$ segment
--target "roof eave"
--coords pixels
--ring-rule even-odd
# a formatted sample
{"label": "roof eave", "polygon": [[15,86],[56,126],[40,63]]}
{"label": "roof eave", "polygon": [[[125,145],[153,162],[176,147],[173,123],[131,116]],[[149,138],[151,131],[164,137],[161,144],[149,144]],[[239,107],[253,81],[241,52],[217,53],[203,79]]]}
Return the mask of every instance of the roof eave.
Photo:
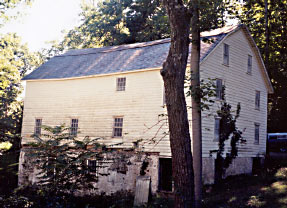
{"label": "roof eave", "polygon": [[212,52],[215,51],[216,48],[228,37],[241,29],[245,32],[245,35],[249,38],[247,38],[250,42],[251,46],[253,47],[257,58],[259,63],[262,66],[260,67],[262,70],[264,79],[267,85],[268,92],[269,94],[273,94],[274,93],[274,89],[271,82],[264,63],[259,50],[247,27],[246,25],[242,24],[240,24],[233,30],[228,33],[227,34],[209,53],[201,62],[202,63],[207,60],[207,59]]}
{"label": "roof eave", "polygon": [[262,70],[264,77],[264,79],[267,84],[268,92],[269,94],[273,94],[274,93],[274,89],[273,87],[270,79],[266,68],[263,60],[259,50],[253,38],[252,37],[250,32],[246,25],[242,25],[242,28],[248,38],[249,42],[250,40],[251,45],[255,52],[257,58]]}

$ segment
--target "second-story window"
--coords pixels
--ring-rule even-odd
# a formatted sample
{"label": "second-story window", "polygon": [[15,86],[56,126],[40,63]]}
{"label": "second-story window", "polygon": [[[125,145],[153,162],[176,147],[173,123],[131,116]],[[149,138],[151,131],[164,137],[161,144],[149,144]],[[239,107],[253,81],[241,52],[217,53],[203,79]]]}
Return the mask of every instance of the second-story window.
{"label": "second-story window", "polygon": [[223,97],[223,92],[222,79],[216,79],[216,98],[218,99],[222,99]]}
{"label": "second-story window", "polygon": [[113,137],[122,137],[123,123],[123,117],[114,117],[114,121],[113,132]]}
{"label": "second-story window", "polygon": [[38,136],[42,135],[41,134],[42,119],[35,119],[35,125],[34,134]]}
{"label": "second-story window", "polygon": [[255,102],[255,109],[259,110],[260,108],[260,91],[256,91]]}
{"label": "second-story window", "polygon": [[78,130],[78,119],[72,119],[71,122],[70,135],[73,136],[77,136]]}
{"label": "second-story window", "polygon": [[117,91],[125,91],[126,85],[126,78],[124,77],[120,78],[117,78]]}
{"label": "second-story window", "polygon": [[248,60],[247,69],[247,73],[250,74],[251,74],[252,70],[252,56],[250,55],[248,55]]}
{"label": "second-story window", "polygon": [[228,44],[224,44],[223,57],[223,64],[228,66],[229,64],[229,45]]}

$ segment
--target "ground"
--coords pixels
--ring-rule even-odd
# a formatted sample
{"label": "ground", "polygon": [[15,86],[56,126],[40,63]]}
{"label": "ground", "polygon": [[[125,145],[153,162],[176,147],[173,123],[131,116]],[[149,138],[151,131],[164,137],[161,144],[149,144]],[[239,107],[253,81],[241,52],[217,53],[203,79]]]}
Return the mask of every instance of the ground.
{"label": "ground", "polygon": [[[220,184],[219,185],[205,186],[204,188],[203,207],[206,208],[275,208],[287,208],[287,163],[283,164],[281,159],[276,160],[272,159],[267,162],[264,168],[256,171],[256,174],[252,175],[245,175],[229,177]],[[109,197],[100,196],[91,198],[77,198],[66,196],[54,196],[53,194],[45,195],[38,190],[30,188],[31,189],[21,190],[15,193],[4,193],[0,193],[0,207],[84,207],[88,205],[88,207],[117,207],[121,208],[132,207],[133,203],[133,196],[129,193],[119,193]],[[160,197],[153,197],[148,207],[158,207],[165,208],[172,207],[172,197],[166,198]]]}
{"label": "ground", "polygon": [[258,175],[250,176],[237,176],[229,178],[224,181],[222,185],[218,186],[214,186],[206,187],[204,197],[204,207],[209,208],[209,207],[216,208],[241,208],[245,207],[252,208],[283,208],[287,207],[287,167],[282,167],[276,170],[273,170],[269,172],[264,172]]}

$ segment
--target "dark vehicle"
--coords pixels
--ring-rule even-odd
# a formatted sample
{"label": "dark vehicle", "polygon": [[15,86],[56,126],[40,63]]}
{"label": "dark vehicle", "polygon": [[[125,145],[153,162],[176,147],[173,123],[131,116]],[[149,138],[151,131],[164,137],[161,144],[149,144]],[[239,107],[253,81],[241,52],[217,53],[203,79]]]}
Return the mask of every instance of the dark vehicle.
{"label": "dark vehicle", "polygon": [[269,133],[267,137],[267,153],[270,154],[274,153],[276,154],[281,153],[281,154],[285,153],[287,156],[287,133]]}

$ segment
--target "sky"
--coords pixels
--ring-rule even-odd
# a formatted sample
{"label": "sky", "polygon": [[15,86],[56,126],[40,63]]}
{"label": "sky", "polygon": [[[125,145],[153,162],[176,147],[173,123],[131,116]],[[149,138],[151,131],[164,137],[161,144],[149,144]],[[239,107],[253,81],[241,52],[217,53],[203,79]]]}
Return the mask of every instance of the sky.
{"label": "sky", "polygon": [[71,29],[80,24],[80,16],[81,8],[80,6],[81,0],[34,0],[31,6],[22,6],[18,7],[22,14],[20,17],[15,20],[12,20],[8,23],[2,28],[0,28],[0,33],[14,32],[18,34],[22,39],[23,43],[27,43],[30,50],[35,51],[39,50],[42,48],[48,48],[49,46],[48,41],[59,40],[64,37],[62,31]]}

